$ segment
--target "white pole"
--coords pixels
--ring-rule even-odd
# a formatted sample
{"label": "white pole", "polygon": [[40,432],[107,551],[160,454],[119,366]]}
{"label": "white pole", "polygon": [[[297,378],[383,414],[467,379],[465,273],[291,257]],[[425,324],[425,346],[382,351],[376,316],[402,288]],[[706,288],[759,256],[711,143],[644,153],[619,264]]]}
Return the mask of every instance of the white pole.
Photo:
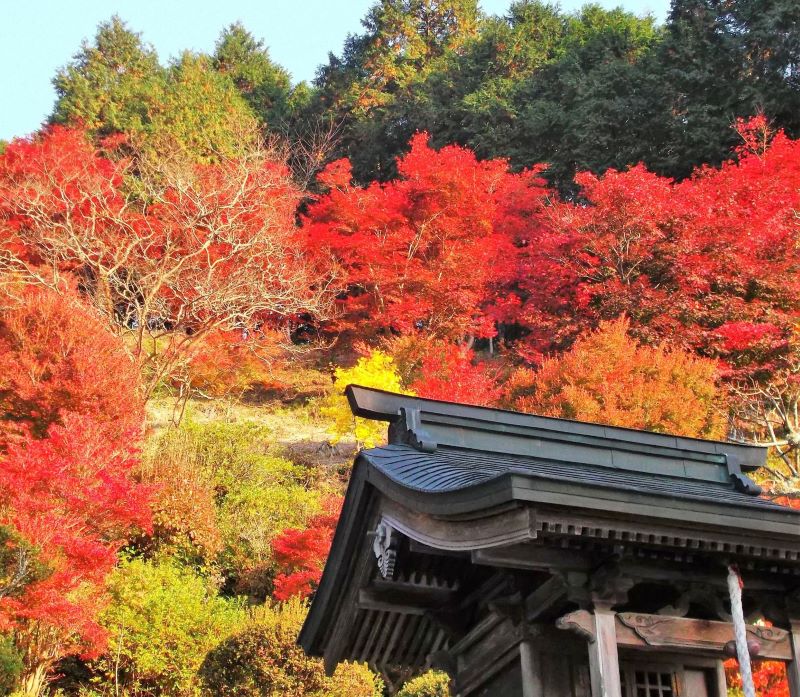
{"label": "white pole", "polygon": [[745,697],[757,697],[754,686],[749,652],[747,644],[746,626],[743,613],[742,598],[742,582],[737,569],[731,564],[728,568],[728,587],[731,603],[736,649],[743,690]]}

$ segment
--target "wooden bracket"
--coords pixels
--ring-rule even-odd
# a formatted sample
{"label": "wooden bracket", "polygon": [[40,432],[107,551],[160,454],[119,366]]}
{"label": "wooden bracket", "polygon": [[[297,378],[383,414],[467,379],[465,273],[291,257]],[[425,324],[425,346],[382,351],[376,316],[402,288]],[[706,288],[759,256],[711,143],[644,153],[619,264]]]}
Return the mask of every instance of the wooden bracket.
{"label": "wooden bracket", "polygon": [[686,617],[692,603],[698,604],[714,613],[717,618],[724,621],[731,621],[731,615],[725,608],[722,594],[704,584],[692,583],[683,585],[683,592],[674,604],[665,606],[658,610],[659,615],[678,617]]}
{"label": "wooden bracket", "polygon": [[396,532],[389,524],[382,520],[377,527],[374,533],[373,547],[373,551],[377,559],[378,568],[383,578],[393,578],[395,570],[397,554],[398,537]]}
{"label": "wooden bracket", "polygon": [[592,624],[590,620],[590,613],[585,610],[578,610],[564,615],[556,620],[556,627],[563,630],[570,631],[576,634],[589,642],[595,642],[595,635]]}
{"label": "wooden bracket", "polygon": [[602,565],[590,576],[589,585],[593,607],[609,609],[614,606],[626,603],[628,598],[628,593],[635,584],[635,579],[625,573],[616,562],[611,561]]}

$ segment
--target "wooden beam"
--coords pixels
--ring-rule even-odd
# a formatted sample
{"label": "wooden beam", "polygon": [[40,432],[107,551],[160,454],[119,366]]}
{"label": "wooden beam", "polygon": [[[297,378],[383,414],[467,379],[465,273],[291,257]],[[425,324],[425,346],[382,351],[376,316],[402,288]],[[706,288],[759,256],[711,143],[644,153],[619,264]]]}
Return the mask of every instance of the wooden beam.
{"label": "wooden beam", "polygon": [[589,613],[594,640],[589,642],[589,661],[592,697],[622,697],[617,641],[615,626],[615,614],[612,610],[605,608],[595,608],[594,612]]}
{"label": "wooden beam", "polygon": [[378,578],[372,580],[368,588],[377,595],[387,600],[410,604],[418,600],[424,604],[428,602],[438,605],[444,604],[450,601],[456,596],[460,585],[458,580],[449,581],[434,577],[426,577],[421,574],[415,579],[406,579],[400,578],[393,580]]}
{"label": "wooden beam", "polygon": [[[724,645],[734,638],[732,623],[636,613],[621,613],[616,616],[614,628],[618,647],[647,650],[662,650],[668,649],[722,657]],[[778,628],[747,625],[748,634],[761,645],[759,659],[790,661],[793,655],[789,632]],[[591,612],[580,610],[563,616],[555,623],[559,628],[576,631],[591,641],[597,637]]]}
{"label": "wooden beam", "polygon": [[790,630],[788,638],[790,644],[791,656],[786,666],[789,685],[789,691],[790,697],[800,697],[800,620],[791,620],[790,625]]}
{"label": "wooden beam", "polygon": [[409,550],[412,552],[425,554],[433,556],[444,556],[454,558],[469,559],[469,551],[461,551],[443,550],[421,543],[409,538]]}
{"label": "wooden beam", "polygon": [[[622,558],[619,563],[620,569],[626,574],[640,581],[663,582],[681,582],[687,580],[686,565],[667,561],[660,561],[653,563],[646,563],[633,559]],[[692,567],[691,582],[727,591],[727,578],[722,565],[702,566],[696,565]],[[747,591],[754,591],[777,592],[781,598],[787,593],[787,588],[791,587],[787,582],[766,573],[753,572],[747,575]],[[792,584],[797,582],[792,578]]]}
{"label": "wooden beam", "polygon": [[714,679],[716,683],[717,697],[726,697],[728,693],[727,690],[727,680],[723,661],[716,661],[714,672]]}
{"label": "wooden beam", "polygon": [[[577,492],[566,493],[561,500],[554,496],[550,502],[556,507],[545,506],[539,497],[530,499],[531,504],[536,506],[538,539],[557,538],[592,540],[613,540],[632,548],[668,549],[689,554],[716,554],[741,559],[746,557],[755,562],[796,568],[800,559],[800,545],[797,539],[797,521],[792,520],[772,529],[765,519],[759,525],[747,518],[749,526],[747,537],[731,529],[731,521],[707,508],[716,504],[696,502],[691,510],[673,511],[680,523],[655,521],[655,517],[663,514],[665,510],[656,510],[638,494],[624,500],[623,492],[619,492],[621,500],[613,505],[600,506],[600,502],[589,495],[582,496],[581,510],[576,510],[575,503]],[[734,525],[744,523],[744,509],[736,509],[740,518]]]}
{"label": "wooden beam", "polygon": [[477,564],[498,567],[532,570],[589,570],[592,566],[591,556],[584,553],[555,549],[529,544],[519,544],[513,546],[476,550],[472,552],[472,563]]}
{"label": "wooden beam", "polygon": [[408,615],[400,615],[395,622],[392,633],[386,646],[383,655],[379,661],[379,666],[382,667],[390,663],[395,648],[404,628],[405,624],[408,619]]}
{"label": "wooden beam", "polygon": [[328,636],[323,654],[324,664],[326,672],[331,675],[340,661],[344,660],[347,647],[350,641],[358,611],[357,600],[359,590],[366,584],[375,565],[375,558],[372,552],[371,546],[364,545],[358,552],[357,556],[353,563],[352,583],[344,593],[340,603],[341,610],[336,618]]}
{"label": "wooden beam", "polygon": [[409,604],[387,600],[383,594],[377,593],[371,588],[361,588],[358,593],[358,608],[364,610],[368,610],[397,613],[407,615],[424,615],[432,608],[428,607],[423,607],[417,604]]}
{"label": "wooden beam", "polygon": [[520,639],[520,628],[516,626],[510,618],[492,613],[484,621],[479,623],[472,634],[451,648],[450,652],[456,661],[459,694],[469,694],[475,689],[484,684],[494,675],[511,663],[520,661],[519,643]]}
{"label": "wooden beam", "polygon": [[563,601],[567,596],[568,586],[562,576],[553,576],[542,584],[525,599],[525,618],[527,622],[533,622]]}

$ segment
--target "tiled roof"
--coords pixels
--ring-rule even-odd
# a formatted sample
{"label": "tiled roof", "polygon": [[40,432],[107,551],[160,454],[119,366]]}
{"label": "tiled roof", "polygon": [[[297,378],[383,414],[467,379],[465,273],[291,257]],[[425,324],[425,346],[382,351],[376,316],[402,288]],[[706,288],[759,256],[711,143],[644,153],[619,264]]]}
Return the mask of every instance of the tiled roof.
{"label": "tiled roof", "polygon": [[373,467],[393,482],[409,490],[431,494],[460,491],[472,487],[479,487],[509,474],[540,480],[547,480],[677,499],[683,499],[735,506],[783,511],[787,509],[766,499],[737,491],[732,482],[725,483],[694,480],[679,476],[667,476],[608,467],[441,447],[432,453],[422,452],[408,445],[389,445],[364,451],[361,455]]}

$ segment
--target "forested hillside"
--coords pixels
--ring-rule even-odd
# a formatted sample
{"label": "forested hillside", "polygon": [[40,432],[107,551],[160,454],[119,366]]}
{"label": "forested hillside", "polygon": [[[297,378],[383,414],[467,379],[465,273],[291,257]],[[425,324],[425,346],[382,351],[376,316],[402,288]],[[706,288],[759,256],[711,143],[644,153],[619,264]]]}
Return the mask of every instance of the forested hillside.
{"label": "forested hillside", "polygon": [[[35,134],[2,145],[0,170],[0,696],[169,697],[289,695],[438,697],[449,694],[445,675],[376,675],[365,665],[341,665],[331,678],[294,643],[328,552],[355,450],[385,437],[372,422],[353,421],[341,390],[350,382],[424,396],[707,438],[734,438],[772,446],[769,464],[758,476],[769,496],[800,506],[800,7],[792,0],[674,0],[667,23],[589,4],[574,14],[534,0],[514,1],[505,17],[486,17],[472,0],[380,0],[310,84],[294,83],[260,40],[239,24],[223,29],[212,56],[186,52],[166,64],[136,31],[114,16],[53,76],[58,96],[48,123]],[[765,664],[757,672],[762,697],[789,695],[781,670]]]}

